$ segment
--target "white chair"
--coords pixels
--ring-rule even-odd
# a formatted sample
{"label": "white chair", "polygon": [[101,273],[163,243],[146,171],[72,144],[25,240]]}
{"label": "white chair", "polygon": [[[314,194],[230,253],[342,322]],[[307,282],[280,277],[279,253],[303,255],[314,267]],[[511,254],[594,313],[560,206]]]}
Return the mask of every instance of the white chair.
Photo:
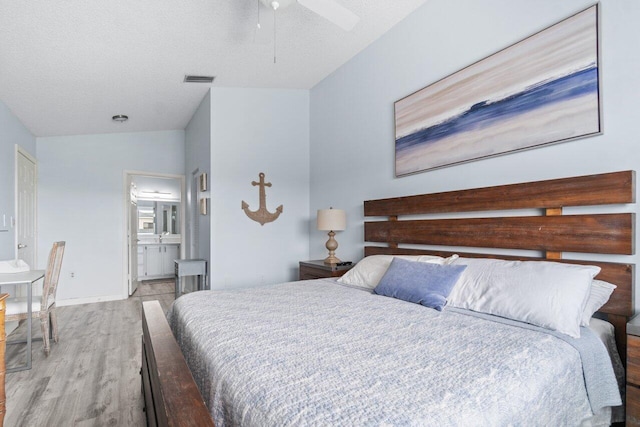
{"label": "white chair", "polygon": [[[32,296],[32,318],[39,318],[40,322],[44,347],[44,352],[48,357],[50,350],[49,336],[52,335],[55,342],[58,342],[58,328],[55,299],[59,277],[65,246],[65,241],[55,242],[50,252],[44,278],[42,296]],[[25,320],[28,316],[28,312],[27,297],[15,297],[6,299],[5,322]]]}

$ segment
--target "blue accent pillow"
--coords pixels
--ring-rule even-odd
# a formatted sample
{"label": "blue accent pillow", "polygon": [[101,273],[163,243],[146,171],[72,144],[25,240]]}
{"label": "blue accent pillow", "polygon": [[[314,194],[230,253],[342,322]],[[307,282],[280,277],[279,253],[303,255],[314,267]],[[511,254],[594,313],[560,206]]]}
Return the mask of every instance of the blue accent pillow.
{"label": "blue accent pillow", "polygon": [[410,261],[399,258],[394,258],[386,272],[375,289],[373,293],[415,303],[441,311],[446,304],[447,298],[453,288],[466,265],[442,265],[431,263]]}

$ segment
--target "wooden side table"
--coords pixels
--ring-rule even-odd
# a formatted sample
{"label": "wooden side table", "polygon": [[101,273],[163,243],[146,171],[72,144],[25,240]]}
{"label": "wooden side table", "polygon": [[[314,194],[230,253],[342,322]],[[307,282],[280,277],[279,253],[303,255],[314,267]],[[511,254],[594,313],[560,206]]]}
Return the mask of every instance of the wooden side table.
{"label": "wooden side table", "polygon": [[627,382],[626,387],[626,426],[640,426],[640,315],[637,315],[627,323],[627,365],[626,378]]}
{"label": "wooden side table", "polygon": [[299,261],[299,280],[309,280],[323,278],[339,277],[343,275],[352,268],[355,264],[341,266],[324,264],[324,260],[312,260],[308,261]]}
{"label": "wooden side table", "polygon": [[10,295],[6,294],[0,294],[0,427],[3,425],[6,409],[5,379],[6,372],[5,359],[6,340],[5,331],[5,310],[6,306],[5,299]]}

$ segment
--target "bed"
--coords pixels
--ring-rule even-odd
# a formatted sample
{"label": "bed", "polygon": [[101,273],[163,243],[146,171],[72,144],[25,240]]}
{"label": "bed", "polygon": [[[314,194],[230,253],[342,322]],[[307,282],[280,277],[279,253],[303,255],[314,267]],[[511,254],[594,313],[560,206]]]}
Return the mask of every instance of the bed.
{"label": "bed", "polygon": [[[598,386],[588,385],[586,361],[597,351],[577,348],[575,340],[596,342],[595,334],[583,330],[580,340],[564,339],[534,326],[526,327],[454,307],[439,311],[377,295],[354,286],[327,279],[230,292],[208,291],[178,298],[169,315],[173,331],[157,303],[143,303],[143,388],[149,425],[214,425],[210,413],[221,425],[417,425],[574,424],[591,412]],[[575,266],[594,265],[600,268],[597,278],[617,285],[598,315],[615,327],[615,345],[624,359],[626,321],[633,313],[633,264],[564,259],[564,253],[629,255],[634,253],[634,215],[624,210],[635,199],[635,172],[620,172],[364,202],[365,241],[377,244],[365,247],[365,255],[428,255],[451,259],[458,255],[471,266],[475,257],[548,261]],[[527,250],[526,256],[500,256],[497,249]],[[210,338],[202,340],[193,336],[197,330]],[[601,401],[615,404],[615,398],[606,395]],[[214,313],[215,320],[204,320],[207,311]],[[575,212],[565,215],[565,209],[574,207]],[[608,214],[601,208],[583,208],[606,205]],[[474,248],[488,248],[489,255]],[[441,251],[440,246],[456,250]]]}

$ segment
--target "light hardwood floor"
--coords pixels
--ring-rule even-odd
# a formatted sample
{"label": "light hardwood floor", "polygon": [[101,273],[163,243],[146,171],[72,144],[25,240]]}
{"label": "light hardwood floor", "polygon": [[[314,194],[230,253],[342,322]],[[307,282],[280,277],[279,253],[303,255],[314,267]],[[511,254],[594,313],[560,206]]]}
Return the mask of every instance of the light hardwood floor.
{"label": "light hardwood floor", "polygon": [[[41,341],[33,341],[33,366],[31,370],[7,374],[6,379],[7,407],[5,426],[146,426],[139,371],[141,364],[141,301],[159,300],[164,309],[168,309],[174,297],[173,281],[143,283],[133,296],[127,300],[62,307],[58,307],[59,331],[59,343],[52,343],[50,357],[44,355]],[[24,363],[25,345],[9,345],[7,349],[7,366]],[[26,336],[26,323],[23,322],[7,339],[11,340]],[[41,337],[39,322],[33,321],[33,337]]]}

